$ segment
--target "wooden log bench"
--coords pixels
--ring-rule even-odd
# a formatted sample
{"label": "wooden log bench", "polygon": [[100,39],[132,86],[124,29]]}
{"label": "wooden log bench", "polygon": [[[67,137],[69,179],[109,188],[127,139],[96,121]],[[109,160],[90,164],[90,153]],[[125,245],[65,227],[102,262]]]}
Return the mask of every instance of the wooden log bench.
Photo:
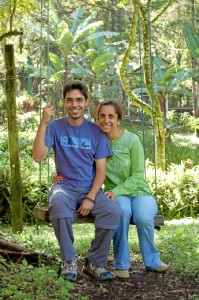
{"label": "wooden log bench", "polygon": [[[36,220],[45,222],[46,224],[50,223],[49,214],[47,207],[40,207],[36,206],[34,209],[34,216]],[[88,223],[93,223],[94,219],[92,216],[82,217],[77,214],[76,214],[74,218],[74,219],[73,223],[77,224]],[[164,217],[160,215],[157,215],[154,219],[154,227],[155,229],[160,230],[163,225],[164,227]],[[130,224],[134,225],[133,221],[132,220]]]}

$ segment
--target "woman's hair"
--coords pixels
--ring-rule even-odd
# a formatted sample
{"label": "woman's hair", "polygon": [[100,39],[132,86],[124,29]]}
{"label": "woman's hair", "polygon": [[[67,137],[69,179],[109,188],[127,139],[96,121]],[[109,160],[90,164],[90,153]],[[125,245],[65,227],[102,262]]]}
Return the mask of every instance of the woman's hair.
{"label": "woman's hair", "polygon": [[80,90],[83,95],[84,95],[85,99],[88,99],[88,89],[86,85],[81,81],[77,80],[73,80],[75,81],[71,81],[66,84],[63,90],[63,99],[65,99],[66,95],[66,93],[71,91],[75,89],[76,89]]}
{"label": "woman's hair", "polygon": [[111,101],[102,102],[99,104],[95,111],[95,121],[98,121],[99,117],[99,112],[100,114],[101,109],[103,106],[107,106],[109,105],[114,107],[115,111],[115,112],[118,116],[118,120],[122,121],[123,117],[123,111],[122,104],[118,102],[110,100]]}

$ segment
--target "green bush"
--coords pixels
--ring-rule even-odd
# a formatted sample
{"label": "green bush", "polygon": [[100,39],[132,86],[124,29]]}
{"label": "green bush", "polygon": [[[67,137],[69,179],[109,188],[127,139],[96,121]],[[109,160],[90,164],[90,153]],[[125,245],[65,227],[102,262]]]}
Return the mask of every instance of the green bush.
{"label": "green bush", "polygon": [[[159,209],[159,213],[164,215],[166,219],[189,217],[197,217],[199,213],[199,167],[195,165],[199,162],[198,140],[191,141],[192,135],[186,136],[177,134],[172,136],[172,141],[166,145],[167,171],[163,172],[157,169],[157,189]],[[34,162],[32,155],[32,145],[35,134],[34,126],[35,122],[31,115],[31,122],[20,122],[19,143],[19,148],[22,183],[22,197],[24,212],[24,221],[29,222],[34,222],[33,209],[37,204],[46,205],[48,200],[48,189],[51,184],[52,174],[55,170],[53,154],[50,154],[46,160],[40,164]],[[9,163],[8,140],[7,133],[2,131],[0,138],[1,138],[0,151],[0,191],[0,217],[3,222],[10,222],[10,168]],[[152,188],[153,193],[156,194],[155,173],[153,162],[154,145],[152,131],[146,128],[145,133],[145,154],[148,159],[146,164],[147,174],[147,180]],[[142,141],[142,131],[140,126],[133,125],[127,128],[139,135]],[[187,164],[190,158],[192,159],[191,164]]]}
{"label": "green bush", "polygon": [[194,118],[187,112],[180,113],[174,110],[172,110],[168,112],[167,117],[167,124],[171,126],[171,125],[174,126],[179,126],[183,125],[185,126],[190,124],[190,121]]}
{"label": "green bush", "polygon": [[154,195],[157,194],[158,205],[159,209],[159,214],[163,215],[168,219],[176,218],[193,217],[199,217],[199,168],[195,166],[194,168],[192,165],[192,160],[182,162],[180,165],[171,164],[166,172],[160,170],[156,170],[156,179],[155,176],[155,168],[151,165],[147,167],[147,179],[152,189]]}
{"label": "green bush", "polygon": [[[22,185],[22,197],[24,213],[24,220],[29,222],[33,220],[33,209],[39,202],[43,205],[47,205],[47,200],[48,188],[51,184],[52,180],[52,172],[54,172],[54,163],[51,154],[43,163],[39,164],[34,161],[32,157],[32,145],[34,136],[29,132],[24,131],[24,132],[19,134],[19,148],[20,162]],[[9,201],[10,197],[10,169],[9,160],[8,143],[8,139],[7,134],[3,133],[1,134],[0,157],[0,165],[3,166],[0,170],[0,188],[1,192],[0,197],[0,218],[6,221],[10,222],[11,217],[10,212],[10,205]]]}

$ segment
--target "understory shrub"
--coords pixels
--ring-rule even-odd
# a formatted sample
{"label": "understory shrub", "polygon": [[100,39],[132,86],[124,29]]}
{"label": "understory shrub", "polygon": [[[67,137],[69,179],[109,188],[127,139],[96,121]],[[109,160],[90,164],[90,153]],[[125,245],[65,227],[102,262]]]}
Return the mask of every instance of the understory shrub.
{"label": "understory shrub", "polygon": [[169,165],[166,172],[158,169],[156,172],[154,166],[148,162],[147,169],[147,180],[152,189],[154,195],[157,195],[158,206],[159,210],[159,214],[164,215],[166,219],[178,218],[191,217],[199,217],[199,166],[192,166],[191,160],[187,161],[182,161],[180,165],[173,164]]}
{"label": "understory shrub", "polygon": [[[48,198],[48,188],[52,183],[52,174],[54,171],[54,164],[51,153],[41,164],[34,162],[32,155],[32,148],[33,136],[28,132],[24,132],[19,134],[19,149],[20,163],[22,186],[22,196],[24,216],[24,221],[29,222],[33,221],[33,210],[35,206],[39,203],[46,206]],[[0,218],[5,222],[10,222],[11,218],[10,201],[10,167],[8,147],[8,139],[6,134],[1,134],[0,157],[0,191],[1,189],[0,198]]]}
{"label": "understory shrub", "polygon": [[[166,219],[190,217],[199,217],[199,166],[195,164],[195,160],[192,161],[187,159],[178,164],[171,164],[167,165],[167,171],[163,172],[160,170],[156,170],[157,176],[155,176],[155,166],[147,160],[146,165],[147,174],[146,178],[152,189],[154,195],[158,195],[157,199],[159,208],[159,213],[165,216]],[[52,175],[55,169],[53,156],[52,152],[41,164],[34,162],[32,155],[32,145],[35,134],[30,131],[24,131],[19,133],[19,149],[21,170],[22,186],[22,197],[24,212],[24,222],[34,222],[33,211],[34,207],[38,204],[46,206],[48,199],[48,189],[51,185],[52,181]],[[4,222],[10,222],[10,207],[9,203],[10,199],[10,172],[7,133],[1,133],[0,156],[0,191],[0,219]],[[183,157],[184,149],[181,154],[181,147],[178,147],[178,153],[179,157]],[[187,157],[191,157],[189,150]],[[178,156],[173,155],[174,159]]]}

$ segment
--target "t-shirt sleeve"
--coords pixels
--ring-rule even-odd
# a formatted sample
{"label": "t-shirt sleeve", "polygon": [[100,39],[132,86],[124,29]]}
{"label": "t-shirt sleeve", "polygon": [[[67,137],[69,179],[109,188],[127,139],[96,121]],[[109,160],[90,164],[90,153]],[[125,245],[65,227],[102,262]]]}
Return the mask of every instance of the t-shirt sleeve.
{"label": "t-shirt sleeve", "polygon": [[108,139],[106,135],[102,133],[100,133],[99,142],[96,149],[95,158],[97,160],[102,158],[106,158],[112,155],[112,154],[109,143]]}

